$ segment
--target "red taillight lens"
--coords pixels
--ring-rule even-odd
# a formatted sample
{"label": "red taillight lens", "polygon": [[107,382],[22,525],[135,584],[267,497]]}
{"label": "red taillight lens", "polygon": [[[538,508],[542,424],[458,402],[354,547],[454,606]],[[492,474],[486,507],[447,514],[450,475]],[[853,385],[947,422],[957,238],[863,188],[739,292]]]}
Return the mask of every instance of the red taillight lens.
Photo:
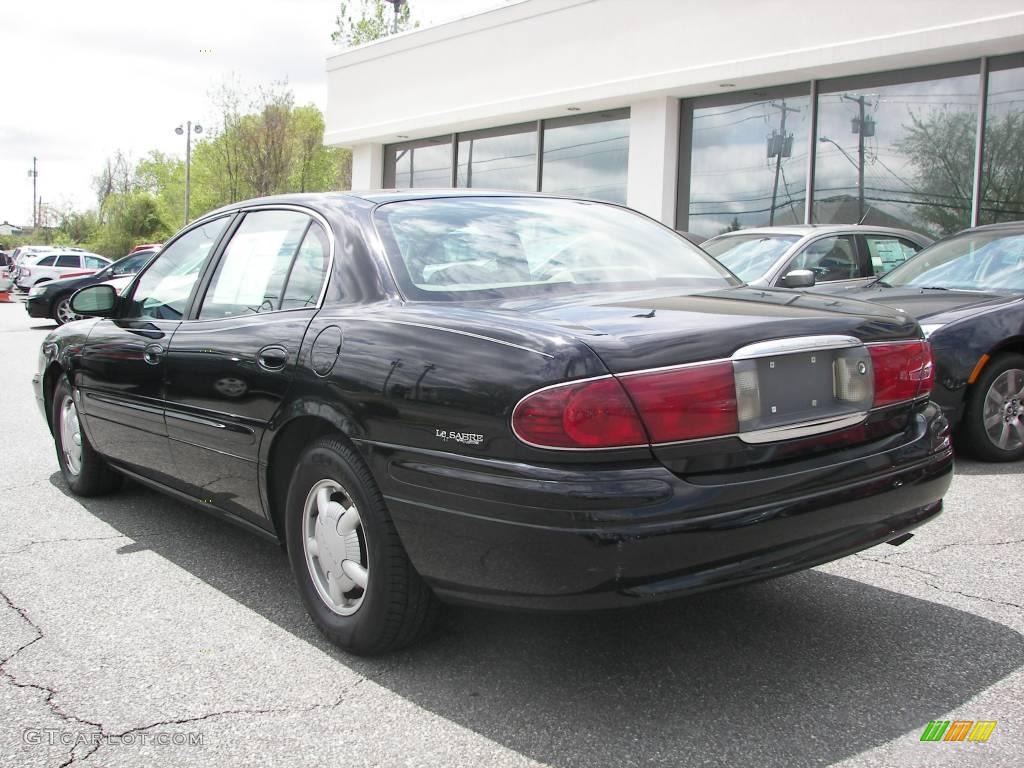
{"label": "red taillight lens", "polygon": [[512,425],[520,440],[542,447],[555,448],[603,448],[646,445],[648,440],[638,415],[618,380],[610,377],[591,381],[572,383],[539,391],[523,399],[516,407],[512,416]]}
{"label": "red taillight lens", "polygon": [[663,443],[734,434],[738,431],[736,390],[732,363],[724,362],[622,377],[622,382],[637,408],[653,443]]}
{"label": "red taillight lens", "polygon": [[873,406],[877,407],[914,399],[930,393],[934,382],[934,368],[930,346],[927,341],[914,341],[877,344],[868,346],[872,361],[875,389]]}

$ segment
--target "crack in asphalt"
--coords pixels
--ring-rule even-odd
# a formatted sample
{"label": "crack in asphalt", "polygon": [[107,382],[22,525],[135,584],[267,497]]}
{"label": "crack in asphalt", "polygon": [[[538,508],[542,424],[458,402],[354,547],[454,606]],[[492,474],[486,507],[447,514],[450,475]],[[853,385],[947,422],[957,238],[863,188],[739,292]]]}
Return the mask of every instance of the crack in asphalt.
{"label": "crack in asphalt", "polygon": [[[58,543],[98,541],[132,538],[124,534],[93,537],[72,537],[52,539],[34,540],[27,542],[17,549],[0,551],[0,557],[19,554],[35,546]],[[146,535],[154,535],[152,534],[143,534]]]}
{"label": "crack in asphalt", "polygon": [[[1024,605],[1007,601],[999,600],[944,587],[934,583],[926,579],[915,579],[918,583],[922,583],[944,594],[954,595],[995,604],[1014,608],[1020,610],[1024,610]],[[935,578],[941,578],[941,575],[918,568],[886,559],[873,558],[856,552],[855,557],[865,561],[904,569]]]}
{"label": "crack in asphalt", "polygon": [[894,551],[884,555],[878,555],[879,561],[901,556],[921,555],[930,555],[957,547],[991,547],[1011,545],[1024,543],[1024,538],[1003,541],[987,542],[982,541],[978,542],[952,542],[936,546],[930,549],[918,550],[917,549],[900,551]]}
{"label": "crack in asphalt", "polygon": [[23,644],[8,656],[0,661],[0,679],[4,679],[16,688],[36,690],[44,694],[43,702],[62,721],[89,727],[97,732],[95,740],[87,751],[79,756],[74,755],[77,744],[72,747],[66,760],[60,764],[59,768],[65,768],[89,759],[108,741],[151,730],[162,726],[185,725],[222,717],[277,714],[302,714],[325,709],[334,709],[341,705],[354,689],[369,678],[359,677],[342,691],[334,701],[300,706],[221,710],[191,717],[160,720],[131,728],[120,732],[109,731],[102,723],[77,716],[63,709],[55,699],[60,693],[57,689],[47,685],[20,681],[5,667],[8,663],[25,650],[45,637],[43,629],[33,621],[25,610],[13,602],[7,594],[0,590],[0,597],[7,606],[17,613],[34,632],[35,637]]}

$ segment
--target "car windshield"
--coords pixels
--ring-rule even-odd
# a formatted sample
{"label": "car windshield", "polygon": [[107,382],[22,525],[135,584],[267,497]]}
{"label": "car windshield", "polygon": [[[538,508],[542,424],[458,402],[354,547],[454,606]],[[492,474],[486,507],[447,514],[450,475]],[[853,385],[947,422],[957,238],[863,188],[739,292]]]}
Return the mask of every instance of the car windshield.
{"label": "car windshield", "polygon": [[981,230],[936,243],[888,274],[880,284],[896,287],[940,288],[950,290],[1001,291],[1024,291],[1024,233],[1016,232],[1012,233]]}
{"label": "car windshield", "polygon": [[765,275],[777,261],[800,237],[795,235],[751,234],[730,234],[717,237],[703,243],[701,247],[745,281],[755,280]]}
{"label": "car windshield", "polygon": [[710,290],[737,284],[735,278],[713,260],[676,233],[632,211],[603,203],[544,198],[467,197],[402,201],[378,207],[375,218],[393,271],[407,299],[460,301],[586,291],[655,287],[671,284],[685,290]]}

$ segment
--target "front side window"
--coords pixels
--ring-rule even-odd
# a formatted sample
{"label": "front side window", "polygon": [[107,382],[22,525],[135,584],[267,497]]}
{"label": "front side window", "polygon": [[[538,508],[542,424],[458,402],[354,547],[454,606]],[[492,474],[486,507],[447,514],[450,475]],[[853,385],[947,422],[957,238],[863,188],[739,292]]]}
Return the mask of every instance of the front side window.
{"label": "front side window", "polygon": [[210,253],[228,223],[229,217],[221,217],[194,228],[177,239],[158,255],[139,279],[124,317],[182,320],[190,297]]}
{"label": "front side window", "polygon": [[108,265],[107,261],[98,257],[92,256],[83,256],[85,266],[90,269],[102,269]]}
{"label": "front side window", "polygon": [[628,288],[639,289],[673,285],[682,290],[710,290],[736,284],[735,278],[705,253],[669,229],[631,211],[607,204],[558,199],[495,197],[403,201],[380,206],[374,214],[394,272],[407,298],[451,301]]}
{"label": "front side window", "polygon": [[791,260],[783,272],[784,274],[796,269],[809,269],[815,273],[817,282],[828,282],[866,277],[858,259],[855,243],[852,236],[845,235],[822,238],[813,242]]}
{"label": "front side window", "polygon": [[250,212],[232,237],[218,265],[199,314],[200,319],[219,318],[279,310],[290,265],[311,221],[309,216],[300,212],[280,210]]}
{"label": "front side window", "polygon": [[723,235],[702,243],[701,247],[745,281],[756,280],[769,272],[779,258],[801,238],[796,235],[769,235],[752,233],[747,234]]}

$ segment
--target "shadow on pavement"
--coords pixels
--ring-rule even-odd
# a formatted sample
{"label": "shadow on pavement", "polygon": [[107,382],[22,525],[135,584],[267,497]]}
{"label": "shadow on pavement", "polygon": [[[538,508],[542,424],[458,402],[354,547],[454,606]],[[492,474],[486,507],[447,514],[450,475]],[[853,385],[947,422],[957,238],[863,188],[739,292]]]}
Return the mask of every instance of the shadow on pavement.
{"label": "shadow on pavement", "polygon": [[[118,550],[125,555],[148,548],[240,603],[410,701],[520,753],[555,766],[699,765],[781,766],[830,764],[884,743],[951,710],[1024,665],[1024,638],[1009,628],[976,615],[812,570],[770,582],[625,611],[568,615],[522,614],[449,607],[435,636],[419,646],[378,660],[345,655],[323,640],[302,609],[282,548],[130,482],[121,494],[103,499],[76,499],[97,517],[135,541]],[[50,481],[68,494],[59,472]]]}

